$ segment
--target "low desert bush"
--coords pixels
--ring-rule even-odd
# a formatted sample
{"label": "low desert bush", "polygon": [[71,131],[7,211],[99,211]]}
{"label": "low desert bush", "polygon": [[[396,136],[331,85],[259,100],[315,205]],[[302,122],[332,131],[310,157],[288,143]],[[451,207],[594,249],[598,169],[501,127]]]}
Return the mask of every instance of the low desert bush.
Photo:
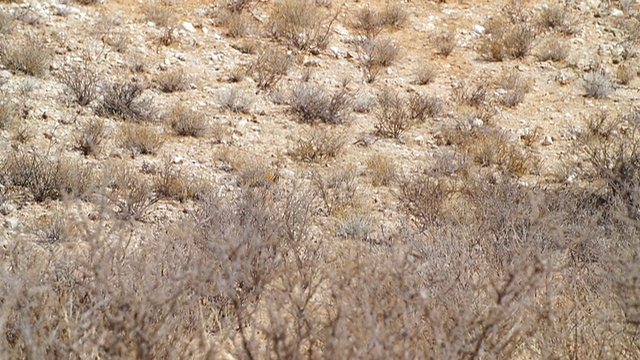
{"label": "low desert bush", "polygon": [[155,154],[164,143],[164,139],[161,133],[153,126],[142,124],[129,123],[122,126],[119,136],[119,145],[123,148],[131,151],[134,157],[139,154]]}
{"label": "low desert bush", "polygon": [[98,84],[100,79],[96,70],[88,66],[71,66],[71,67],[61,72],[59,76],[59,81],[63,84],[70,90],[73,101],[82,106],[86,106],[95,100],[98,94]]}
{"label": "low desert bush", "polygon": [[577,17],[573,15],[570,8],[565,5],[548,5],[543,7],[539,17],[539,22],[542,27],[552,29],[566,35],[575,35],[579,30]]}
{"label": "low desert bush", "polygon": [[447,32],[442,32],[433,36],[432,41],[436,49],[437,53],[446,57],[452,53],[456,46],[456,40],[455,33],[450,31],[445,31]]}
{"label": "low desert bush", "polygon": [[320,212],[326,216],[339,216],[361,208],[362,204],[360,185],[358,181],[355,169],[349,167],[341,169],[328,174],[320,173],[314,173],[312,177],[312,190],[317,198],[320,202]]}
{"label": "low desert bush", "polygon": [[503,90],[499,96],[499,100],[502,105],[509,107],[515,107],[523,101],[526,94],[529,92],[530,88],[528,81],[523,76],[516,72],[511,72],[499,81],[499,89]]}
{"label": "low desert bush", "polygon": [[439,115],[443,108],[442,101],[434,97],[424,96],[416,93],[407,98],[389,89],[385,89],[378,96],[376,116],[377,121],[375,125],[376,130],[379,135],[386,137],[398,139],[401,135],[416,124],[424,122],[429,117],[433,117]]}
{"label": "low desert bush", "polygon": [[166,116],[167,121],[168,123],[176,134],[182,136],[201,137],[205,136],[209,127],[208,120],[203,112],[196,111],[177,103]]}
{"label": "low desert bush", "polygon": [[85,155],[92,155],[96,156],[99,152],[101,143],[105,140],[107,133],[104,120],[100,119],[91,119],[84,124],[75,139],[75,148]]}
{"label": "low desert bush", "polygon": [[114,163],[109,165],[107,169],[111,177],[108,184],[108,190],[105,195],[113,207],[118,218],[124,220],[129,220],[144,221],[153,209],[159,199],[157,194],[154,191],[153,183],[137,171],[125,164],[120,164]]}
{"label": "low desert bush", "polygon": [[247,69],[247,73],[251,76],[256,83],[259,89],[264,89],[273,88],[282,78],[288,74],[290,66],[292,65],[292,58],[282,51],[272,47],[268,47],[263,49],[259,54],[256,59],[253,60]]}
{"label": "low desert bush", "polygon": [[161,72],[155,77],[155,82],[161,91],[167,93],[171,93],[181,91],[188,89],[188,85],[189,80],[183,69],[179,69],[171,71]]}
{"label": "low desert bush", "polygon": [[443,224],[447,216],[447,205],[449,198],[453,196],[455,192],[452,184],[445,179],[438,179],[423,173],[405,177],[400,180],[400,186],[401,192],[399,196],[400,203],[405,211],[409,214],[412,220],[417,226],[420,231],[427,231],[432,227]]}
{"label": "low desert bush", "polygon": [[97,110],[100,115],[115,115],[125,120],[138,121],[148,121],[153,119],[155,115],[155,110],[150,99],[139,99],[146,88],[144,84],[135,81],[127,82],[116,82],[107,83],[102,90],[102,98]]}
{"label": "low desert bush", "polygon": [[236,113],[242,113],[247,114],[251,113],[252,109],[255,99],[252,95],[238,87],[229,87],[224,89],[218,94],[217,98],[219,106],[224,109]]}
{"label": "low desert bush", "polygon": [[306,162],[325,162],[334,158],[339,155],[345,144],[345,140],[342,134],[330,128],[317,127],[311,130],[300,138],[293,149],[288,153],[295,159]]}
{"label": "low desert bush", "polygon": [[146,4],[142,7],[142,13],[144,14],[147,21],[152,22],[156,25],[160,27],[173,27],[177,21],[176,14],[176,9],[170,6],[160,3],[154,1],[150,3]]}
{"label": "low desert bush", "polygon": [[626,62],[619,65],[616,71],[616,79],[618,83],[623,85],[627,85],[636,77],[637,73],[637,67],[632,64]]}
{"label": "low desert bush", "polygon": [[254,21],[252,16],[248,14],[241,12],[237,12],[231,11],[231,12],[222,14],[220,20],[220,25],[226,28],[226,35],[232,38],[240,38],[247,37],[253,33],[254,33]]}
{"label": "low desert bush", "polygon": [[392,4],[394,5],[389,5],[381,11],[373,9],[368,6],[357,10],[350,25],[362,35],[370,39],[376,38],[385,28],[392,27],[398,28],[403,26],[406,22],[408,18],[408,14],[401,4]]}
{"label": "low desert bush", "polygon": [[333,15],[325,14],[321,7],[317,5],[315,1],[309,0],[282,0],[274,4],[267,27],[270,34],[274,39],[283,39],[289,44],[301,50],[309,50],[313,52],[323,49],[327,46],[331,31],[331,25],[339,13]]}
{"label": "low desert bush", "polygon": [[375,39],[365,39],[363,43],[360,46],[360,58],[363,69],[366,82],[370,83],[374,82],[380,71],[394,63],[400,57],[400,46],[394,41],[388,38],[377,38]]}
{"label": "low desert bush", "polygon": [[166,162],[163,167],[153,178],[153,190],[156,195],[161,198],[172,199],[182,202],[197,197],[195,190],[195,186],[191,186],[190,180],[178,170],[170,162]]}
{"label": "low desert bush", "polygon": [[0,60],[5,67],[14,71],[19,71],[31,76],[43,76],[47,71],[52,61],[52,53],[42,38],[38,38],[28,37],[20,40],[15,40],[0,46]]}
{"label": "low desert bush", "polygon": [[536,57],[541,61],[550,61],[558,62],[564,60],[568,56],[570,51],[570,47],[568,43],[560,39],[553,38],[549,38],[540,44],[536,53]]}
{"label": "low desert bush", "polygon": [[452,98],[456,103],[467,106],[478,107],[486,105],[489,100],[489,79],[481,75],[478,79],[470,84],[463,80],[455,84],[452,93]]}
{"label": "low desert bush", "polygon": [[438,74],[438,70],[431,64],[427,63],[416,70],[415,75],[415,80],[412,82],[418,85],[426,85],[432,82],[436,78]]}
{"label": "low desert bush", "polygon": [[608,72],[603,68],[598,67],[598,68],[592,70],[588,73],[584,79],[583,86],[584,91],[586,96],[591,98],[600,99],[608,97],[615,89],[613,81],[610,76]]}
{"label": "low desert bush", "polygon": [[368,173],[374,186],[389,186],[398,176],[398,169],[393,159],[387,156],[380,154],[376,154],[367,158],[365,162],[368,170]]}
{"label": "low desert bush", "polygon": [[294,87],[287,101],[293,113],[297,115],[300,121],[304,123],[312,123],[321,122],[329,124],[342,124],[346,122],[351,109],[351,96],[343,89],[337,91],[331,94],[319,86],[308,82],[301,82]]}
{"label": "low desert bush", "polygon": [[512,23],[503,18],[496,18],[486,25],[487,33],[483,39],[483,43],[480,50],[481,54],[488,60],[499,61],[509,58],[522,58],[528,55],[533,45],[536,35],[535,30],[533,26],[525,22]]}
{"label": "low desert bush", "polygon": [[55,158],[51,156],[41,155],[34,153],[12,152],[3,162],[1,166],[6,181],[13,185],[26,189],[36,202],[43,202],[47,200],[58,200],[68,196],[84,198],[88,196],[95,182],[94,176],[91,168],[67,157]]}

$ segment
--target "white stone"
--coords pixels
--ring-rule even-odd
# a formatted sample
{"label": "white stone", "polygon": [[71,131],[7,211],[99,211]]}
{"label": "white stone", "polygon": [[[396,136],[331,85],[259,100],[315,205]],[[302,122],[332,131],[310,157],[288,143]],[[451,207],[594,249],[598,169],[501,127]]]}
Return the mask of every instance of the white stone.
{"label": "white stone", "polygon": [[180,156],[176,156],[172,159],[172,163],[175,164],[179,164],[183,163],[184,160],[185,159]]}
{"label": "white stone", "polygon": [[425,137],[421,135],[414,137],[414,142],[419,143],[417,144],[423,145],[425,140],[424,138]]}
{"label": "white stone", "polygon": [[473,27],[473,31],[478,34],[484,34],[486,30],[482,25],[474,25]]}
{"label": "white stone", "polygon": [[348,30],[344,27],[341,25],[337,25],[334,27],[334,31],[339,34],[344,36],[348,36],[350,34]]}
{"label": "white stone", "polygon": [[16,230],[20,224],[20,220],[15,217],[5,217],[4,222],[4,227],[11,230]]}
{"label": "white stone", "polygon": [[553,139],[552,136],[548,135],[546,135],[543,142],[542,143],[543,146],[548,146],[552,144],[553,143]]}
{"label": "white stone", "polygon": [[337,58],[344,58],[345,56],[345,52],[341,49],[337,47],[333,46],[328,49],[333,53],[333,55]]}
{"label": "white stone", "polygon": [[192,33],[196,31],[195,27],[189,22],[186,22],[186,21],[182,23],[182,27],[187,31],[192,32]]}
{"label": "white stone", "polygon": [[175,56],[178,60],[183,61],[187,60],[186,59],[186,55],[183,53],[176,53]]}
{"label": "white stone", "polygon": [[624,12],[622,10],[618,9],[613,9],[610,14],[612,16],[614,16],[619,17],[624,16]]}

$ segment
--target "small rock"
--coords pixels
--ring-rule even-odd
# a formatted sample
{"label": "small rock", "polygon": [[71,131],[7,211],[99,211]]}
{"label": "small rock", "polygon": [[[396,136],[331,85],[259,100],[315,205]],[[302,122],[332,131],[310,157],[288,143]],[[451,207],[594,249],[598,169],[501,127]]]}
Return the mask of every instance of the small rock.
{"label": "small rock", "polygon": [[195,27],[189,22],[186,22],[186,21],[182,23],[182,27],[187,31],[192,32],[192,33],[196,31]]}
{"label": "small rock", "polygon": [[202,27],[202,31],[206,36],[209,32],[209,29],[205,27]]}
{"label": "small rock", "polygon": [[614,16],[619,17],[624,16],[624,12],[622,10],[618,9],[614,9],[610,11],[610,16]]}
{"label": "small rock", "polygon": [[345,52],[341,49],[337,47],[333,46],[328,49],[333,53],[333,55],[337,58],[344,58],[345,56]]}
{"label": "small rock", "polygon": [[18,218],[14,217],[5,217],[4,222],[4,227],[11,230],[16,230],[20,224],[20,222]]}
{"label": "small rock", "polygon": [[547,146],[552,145],[553,141],[553,140],[552,136],[548,135],[546,135],[542,143],[543,146]]}
{"label": "small rock", "polygon": [[418,143],[419,145],[423,145],[425,140],[424,138],[425,137],[421,135],[414,137],[414,142]]}
{"label": "small rock", "polygon": [[476,117],[470,121],[470,125],[476,127],[482,127],[484,124],[483,120],[479,118]]}
{"label": "small rock", "polygon": [[187,60],[186,59],[186,55],[183,53],[176,53],[175,56],[178,60],[183,61]]}
{"label": "small rock", "polygon": [[341,25],[337,25],[334,27],[334,31],[339,34],[344,36],[348,36],[350,34],[348,30],[344,27]]}
{"label": "small rock", "polygon": [[17,209],[16,205],[9,203],[5,203],[0,206],[0,214],[5,215],[5,216],[11,213],[16,211]]}
{"label": "small rock", "polygon": [[183,158],[180,156],[176,156],[172,159],[172,163],[175,164],[180,164],[184,162],[184,158]]}
{"label": "small rock", "polygon": [[11,78],[12,77],[12,73],[10,71],[6,70],[2,70],[1,72],[0,70],[0,79],[3,80],[7,80]]}
{"label": "small rock", "polygon": [[279,175],[284,178],[288,178],[292,179],[295,178],[296,174],[295,172],[289,169],[280,169],[278,172]]}
{"label": "small rock", "polygon": [[473,31],[478,34],[484,34],[486,30],[485,27],[484,27],[480,25],[474,25],[473,27]]}

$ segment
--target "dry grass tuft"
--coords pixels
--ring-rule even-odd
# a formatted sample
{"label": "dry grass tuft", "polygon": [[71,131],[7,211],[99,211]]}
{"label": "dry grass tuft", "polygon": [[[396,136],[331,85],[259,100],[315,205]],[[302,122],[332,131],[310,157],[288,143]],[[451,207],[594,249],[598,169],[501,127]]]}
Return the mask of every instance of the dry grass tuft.
{"label": "dry grass tuft", "polygon": [[155,78],[155,82],[160,90],[163,92],[168,93],[183,91],[189,88],[189,79],[182,68],[176,70],[164,72],[160,72]]}
{"label": "dry grass tuft", "polygon": [[332,94],[328,94],[325,90],[318,86],[311,83],[301,82],[292,89],[288,102],[292,110],[298,117],[301,122],[306,123],[314,123],[318,121],[329,124],[342,124],[346,122],[351,110],[351,96],[343,89],[339,90]]}
{"label": "dry grass tuft", "polygon": [[619,84],[624,85],[628,85],[637,75],[637,67],[630,63],[626,62],[619,65],[616,71],[616,79]]}
{"label": "dry grass tuft", "polygon": [[155,110],[150,99],[139,99],[146,88],[143,83],[131,81],[133,82],[113,82],[106,84],[102,90],[103,96],[102,100],[97,109],[98,114],[103,115],[115,115],[125,120],[138,121],[149,121],[154,119],[155,115]]}
{"label": "dry grass tuft", "polygon": [[282,78],[288,74],[290,66],[292,65],[292,58],[282,51],[272,47],[263,48],[263,49],[255,60],[251,63],[247,69],[247,73],[251,76],[257,84],[258,88],[263,89],[273,88]]}
{"label": "dry grass tuft", "polygon": [[558,62],[566,59],[569,54],[570,50],[570,45],[566,42],[562,40],[554,38],[550,38],[540,43],[539,49],[536,53],[536,57],[541,61],[550,61]]}
{"label": "dry grass tuft", "polygon": [[218,94],[217,98],[219,106],[224,109],[236,113],[242,113],[247,114],[251,113],[255,99],[252,95],[238,87],[229,87],[224,89]]}
{"label": "dry grass tuft", "polygon": [[512,72],[499,81],[499,90],[503,90],[499,96],[499,100],[502,105],[509,107],[515,107],[519,104],[524,101],[525,95],[529,92],[530,88],[528,80],[518,73],[516,72]]}
{"label": "dry grass tuft", "polygon": [[176,12],[176,8],[165,4],[153,1],[153,2],[146,4],[142,7],[142,12],[145,16],[145,20],[152,22],[157,26],[162,27],[173,27],[177,21]]}
{"label": "dry grass tuft", "polygon": [[134,157],[139,154],[155,154],[164,143],[164,139],[160,132],[155,127],[144,124],[129,123],[122,126],[119,136],[119,140],[120,146],[131,151]]}
{"label": "dry grass tuft", "polygon": [[318,127],[311,130],[305,135],[298,140],[295,146],[288,154],[298,160],[306,162],[322,163],[332,159],[339,155],[345,144],[344,136],[333,129]]}
{"label": "dry grass tuft", "polygon": [[585,96],[591,98],[600,99],[608,97],[615,89],[613,81],[610,76],[608,72],[603,68],[597,68],[590,71],[584,79],[583,87],[585,92]]}
{"label": "dry grass tuft", "polygon": [[32,76],[43,76],[47,71],[52,61],[52,53],[42,38],[38,38],[29,37],[19,40],[14,40],[9,43],[0,45],[0,62],[7,68],[14,71],[19,71]]}
{"label": "dry grass tuft", "polygon": [[419,68],[415,73],[415,80],[412,82],[418,85],[426,85],[432,82],[436,78],[438,74],[438,70],[431,64],[427,63]]}
{"label": "dry grass tuft", "polygon": [[452,53],[456,46],[456,39],[455,32],[450,31],[446,31],[435,35],[432,40],[438,54],[442,55],[446,57]]}
{"label": "dry grass tuft", "polygon": [[180,104],[175,104],[167,115],[166,118],[168,123],[176,134],[181,136],[202,137],[206,135],[209,128],[209,122],[205,115],[201,112],[193,110]]}
{"label": "dry grass tuft", "polygon": [[91,119],[84,124],[80,132],[75,139],[75,149],[79,150],[84,155],[91,155],[95,156],[99,154],[100,145],[104,140],[107,134],[104,120],[100,119]]}
{"label": "dry grass tuft", "polygon": [[325,48],[327,46],[331,32],[331,24],[339,14],[339,12],[332,16],[324,13],[321,7],[317,5],[315,1],[309,0],[283,0],[274,4],[267,27],[270,35],[276,40],[283,39],[289,44],[299,49],[315,52]]}
{"label": "dry grass tuft", "polygon": [[389,38],[378,38],[374,39],[366,39],[360,46],[360,59],[363,69],[366,83],[370,83],[374,82],[381,70],[392,65],[400,56],[400,47],[396,42]]}
{"label": "dry grass tuft", "polygon": [[485,25],[487,34],[483,39],[483,43],[480,50],[481,53],[487,60],[500,61],[510,58],[522,58],[528,55],[533,45],[536,35],[534,27],[526,22],[512,23],[503,18],[495,18]]}
{"label": "dry grass tuft", "polygon": [[373,185],[376,186],[389,186],[398,176],[398,169],[393,159],[387,156],[379,154],[375,154],[366,159],[365,163]]}

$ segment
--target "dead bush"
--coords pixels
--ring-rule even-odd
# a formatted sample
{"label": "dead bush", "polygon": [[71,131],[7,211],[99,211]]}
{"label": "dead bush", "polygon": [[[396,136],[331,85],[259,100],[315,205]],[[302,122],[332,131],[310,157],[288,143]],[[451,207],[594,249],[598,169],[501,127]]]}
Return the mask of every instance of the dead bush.
{"label": "dead bush", "polygon": [[528,80],[518,73],[516,72],[512,72],[499,81],[499,100],[502,105],[509,107],[515,107],[523,101],[527,92],[529,92],[530,88]]}
{"label": "dead bush", "polygon": [[314,1],[308,0],[283,0],[276,3],[272,10],[268,25],[270,35],[275,39],[281,39],[301,50],[309,50],[314,52],[325,48],[328,43],[332,23],[338,15],[339,11],[334,15],[325,14],[319,6]]}
{"label": "dead bush", "polygon": [[254,21],[252,16],[248,14],[240,12],[236,12],[232,11],[232,12],[220,15],[223,17],[220,20],[221,26],[227,29],[226,35],[232,38],[241,38],[249,36],[255,32],[254,27]]}
{"label": "dead bush", "polygon": [[367,6],[360,9],[355,13],[352,21],[351,26],[358,31],[367,38],[372,39],[376,38],[380,33],[383,29],[385,25],[385,20],[378,11],[374,10]]}
{"label": "dead bush", "polygon": [[[153,184],[137,171],[124,164],[110,164],[106,171],[109,171],[111,178],[109,181],[109,191],[105,194],[112,205],[114,206],[117,217],[123,220],[129,220],[144,221],[160,198],[155,192]],[[127,126],[140,126],[131,124]]]}
{"label": "dead bush", "polygon": [[375,39],[366,39],[363,44],[360,45],[360,58],[364,73],[366,82],[370,83],[374,82],[377,76],[382,69],[388,67],[400,57],[400,47],[392,40],[388,38],[377,38]]}
{"label": "dead bush", "polygon": [[134,157],[139,154],[155,154],[163,144],[164,140],[162,135],[155,127],[143,124],[129,123],[131,124],[125,124],[121,129],[119,136],[119,145],[123,148],[131,151]]}
{"label": "dead bush", "polygon": [[636,77],[637,73],[636,67],[632,64],[626,62],[619,65],[616,71],[616,78],[619,84],[624,85],[628,85]]}
{"label": "dead bush", "polygon": [[464,105],[476,107],[480,107],[487,104],[489,100],[489,94],[488,89],[489,85],[489,81],[486,77],[481,75],[477,80],[470,84],[463,80],[455,84],[452,93],[453,100],[458,103]]}
{"label": "dead bush", "polygon": [[443,107],[442,102],[438,99],[434,97],[429,97],[418,94],[414,94],[407,99],[396,92],[389,89],[384,89],[378,96],[376,116],[377,121],[375,125],[376,130],[379,135],[397,139],[405,132],[417,123],[423,122],[429,117],[437,116],[442,111]]}
{"label": "dead bush", "polygon": [[487,30],[480,50],[482,55],[489,60],[497,61],[501,61],[508,58],[522,58],[528,55],[535,39],[536,34],[534,28],[529,24],[525,22],[517,23],[513,24],[502,18],[498,18],[485,25]]}
{"label": "dead bush", "polygon": [[539,19],[540,25],[544,28],[549,28],[564,34],[567,35],[575,35],[579,30],[577,17],[573,15],[570,8],[565,5],[547,5],[542,8]]}
{"label": "dead bush", "polygon": [[208,120],[203,112],[196,111],[180,104],[175,104],[166,117],[168,123],[176,134],[181,136],[202,137],[206,135],[209,127]]}
{"label": "dead bush", "polygon": [[155,82],[160,90],[166,93],[170,93],[182,91],[188,89],[189,85],[189,78],[185,73],[183,69],[177,69],[172,71],[160,72],[155,78]]}
{"label": "dead bush", "polygon": [[250,65],[247,70],[247,71],[257,84],[258,88],[263,89],[273,88],[283,77],[287,75],[292,62],[291,57],[285,53],[273,47],[269,47],[262,50],[258,56]]}
{"label": "dead bush", "polygon": [[91,168],[64,156],[59,158],[33,153],[13,152],[2,162],[2,169],[6,181],[13,185],[27,189],[35,202],[43,202],[47,200],[58,200],[66,196],[85,198],[89,195],[95,182],[94,175]]}
{"label": "dead bush", "polygon": [[608,97],[615,89],[613,82],[608,72],[603,68],[599,67],[592,70],[588,73],[584,79],[583,86],[585,92],[585,96],[591,98],[600,99]]}
{"label": "dead bush", "polygon": [[289,153],[295,159],[306,162],[313,162],[318,163],[325,162],[334,158],[339,155],[345,143],[344,137],[339,133],[331,129],[318,127],[311,130],[305,135],[298,140],[295,146]]}
{"label": "dead bush", "polygon": [[564,60],[569,55],[570,49],[570,45],[561,39],[549,38],[541,43],[537,52],[536,57],[541,61],[550,61],[558,62]]}
{"label": "dead bush", "polygon": [[455,33],[451,31],[445,31],[433,36],[433,43],[436,49],[437,53],[446,57],[452,53],[456,46],[456,40]]}
{"label": "dead bush", "polygon": [[197,194],[193,191],[196,190],[191,185],[190,179],[185,176],[171,164],[171,162],[167,161],[159,172],[153,177],[153,191],[159,198],[173,199],[182,202],[187,200],[196,198]]}
{"label": "dead bush", "polygon": [[126,120],[137,121],[149,121],[154,119],[155,115],[155,110],[150,99],[139,99],[146,88],[144,84],[134,81],[129,82],[123,81],[121,82],[117,81],[108,83],[102,88],[102,99],[97,109],[98,113],[103,116],[114,115]]}
{"label": "dead bush", "polygon": [[251,113],[255,98],[247,92],[238,87],[229,87],[224,89],[218,94],[217,98],[219,106],[224,109],[236,113],[242,113],[247,114]]}
{"label": "dead bush", "polygon": [[373,185],[376,186],[389,186],[397,178],[398,174],[397,166],[392,158],[381,154],[376,154],[367,158],[365,162]]}
{"label": "dead bush", "polygon": [[91,119],[84,124],[81,129],[79,134],[75,138],[75,148],[85,155],[98,155],[100,146],[107,134],[104,120],[100,119]]}
{"label": "dead bush", "polygon": [[314,123],[319,121],[329,124],[342,124],[346,122],[351,109],[351,96],[343,89],[339,90],[332,94],[328,94],[324,89],[312,83],[302,82],[293,88],[289,97],[288,103],[292,110],[298,117],[301,122],[306,123]]}
{"label": "dead bush", "polygon": [[82,106],[86,106],[96,99],[98,92],[98,88],[99,76],[96,70],[88,66],[80,66],[74,65],[60,73],[59,78],[60,82],[66,86],[70,90],[73,101]]}
{"label": "dead bush", "polygon": [[321,203],[321,213],[326,216],[339,216],[361,208],[362,204],[361,194],[356,171],[352,168],[345,168],[328,174],[314,173],[312,177],[312,190]]}
{"label": "dead bush", "polygon": [[142,13],[144,14],[147,21],[152,22],[157,26],[162,27],[173,27],[177,21],[176,14],[176,9],[163,3],[154,2],[146,4],[142,7]]}
{"label": "dead bush", "polygon": [[430,177],[425,174],[418,174],[400,179],[401,185],[400,202],[404,209],[411,217],[414,222],[421,231],[427,231],[434,226],[443,225],[448,213],[447,207],[449,198],[454,195],[454,189],[452,185],[445,180]]}
{"label": "dead bush", "polygon": [[45,74],[49,68],[52,60],[52,53],[49,48],[41,38],[28,37],[23,39],[11,41],[0,46],[0,60],[5,67],[14,71],[19,71],[32,76],[41,76]]}
{"label": "dead bush", "polygon": [[438,74],[438,70],[432,65],[427,63],[419,68],[415,73],[415,79],[412,83],[419,85],[426,85],[432,82],[436,78]]}

